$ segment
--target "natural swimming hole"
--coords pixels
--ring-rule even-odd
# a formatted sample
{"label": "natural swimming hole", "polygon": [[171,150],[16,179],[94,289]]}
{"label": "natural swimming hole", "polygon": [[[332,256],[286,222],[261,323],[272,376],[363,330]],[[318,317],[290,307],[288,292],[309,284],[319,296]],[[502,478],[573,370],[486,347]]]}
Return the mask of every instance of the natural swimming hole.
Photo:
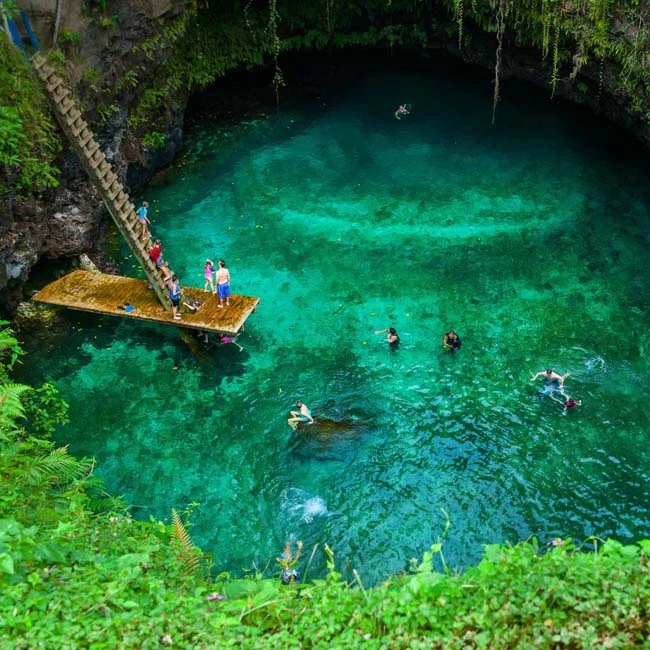
{"label": "natural swimming hole", "polygon": [[[619,141],[621,134],[576,109],[551,102],[545,93],[511,83],[492,128],[489,82],[440,70],[429,73],[386,67],[372,70],[331,101],[286,103],[281,110],[225,127],[206,122],[189,133],[185,150],[172,171],[146,189],[154,231],[183,284],[202,287],[205,257],[227,260],[234,290],[263,300],[238,343],[194,357],[173,329],[69,312],[70,333],[61,340],[29,340],[20,380],[54,379],[70,406],[70,425],[57,434],[74,454],[93,456],[111,494],[123,495],[137,517],[169,519],[172,508],[191,511],[189,531],[195,543],[214,555],[216,571],[276,570],[273,561],[288,539],[303,540],[308,555],[314,544],[330,544],[339,566],[358,569],[365,584],[376,583],[422,556],[444,531],[446,511],[452,524],[443,542],[447,564],[461,568],[478,561],[484,544],[538,537],[543,544],[558,536],[582,540],[591,535],[629,541],[650,536],[648,424],[648,289],[650,196],[647,157]],[[538,398],[530,376],[547,367],[569,374],[565,390],[583,404],[566,413],[555,401]],[[293,433],[285,421],[296,399],[303,399],[317,416],[348,422],[341,430],[320,435],[304,427]],[[442,352],[442,335],[452,327],[464,344],[455,355]],[[402,345],[393,353],[376,329],[396,326]],[[414,108],[407,119],[395,120],[394,109],[407,101]],[[139,273],[125,251],[121,259],[124,274]],[[318,553],[309,572],[319,574],[325,565]]]}

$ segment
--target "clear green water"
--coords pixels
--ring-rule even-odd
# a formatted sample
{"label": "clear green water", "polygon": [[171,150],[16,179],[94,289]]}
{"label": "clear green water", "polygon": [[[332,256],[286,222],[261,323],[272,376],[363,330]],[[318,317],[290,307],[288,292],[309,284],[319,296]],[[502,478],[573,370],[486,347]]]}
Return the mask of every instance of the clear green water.
{"label": "clear green water", "polygon": [[[650,198],[647,161],[615,143],[620,135],[530,89],[509,84],[496,127],[490,128],[490,82],[446,76],[426,77],[395,70],[371,74],[332,104],[285,106],[282,112],[225,129],[208,126],[193,133],[175,171],[145,193],[154,208],[154,228],[183,284],[201,286],[205,256],[227,259],[235,291],[263,299],[241,338],[243,353],[230,346],[194,358],[171,329],[69,312],[72,334],[47,345],[28,340],[23,379],[54,378],[71,406],[71,424],[59,437],[74,453],[94,456],[110,491],[134,504],[136,516],[162,518],[194,501],[192,539],[215,555],[217,570],[265,569],[289,538],[331,545],[341,566],[356,567],[368,584],[403,569],[411,557],[422,555],[444,529],[443,507],[453,522],[444,549],[450,566],[464,567],[478,560],[483,544],[527,538],[610,536],[629,541],[650,535],[648,300]],[[571,374],[566,389],[584,404],[564,415],[558,403],[537,399],[529,374],[548,366]],[[302,398],[317,416],[354,420],[355,426],[329,436],[288,429],[285,417],[296,398]],[[465,346],[454,358],[441,352],[441,335],[456,327]],[[394,354],[373,330],[393,325],[399,330],[403,346]],[[415,104],[413,117],[398,123],[391,113],[404,100]],[[134,273],[125,257],[124,272]]]}

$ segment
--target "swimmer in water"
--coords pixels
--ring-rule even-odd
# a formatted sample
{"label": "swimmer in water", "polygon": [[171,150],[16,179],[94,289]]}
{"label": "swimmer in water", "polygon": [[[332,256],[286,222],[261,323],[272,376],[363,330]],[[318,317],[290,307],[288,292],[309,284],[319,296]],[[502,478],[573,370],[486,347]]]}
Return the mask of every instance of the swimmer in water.
{"label": "swimmer in water", "polygon": [[443,349],[448,350],[453,353],[462,346],[461,340],[457,334],[454,330],[451,330],[443,335],[443,344],[442,342]]}
{"label": "swimmer in water", "polygon": [[567,409],[577,407],[582,405],[582,401],[577,401],[570,397],[568,397],[566,401],[564,403],[564,411],[566,412]]}
{"label": "swimmer in water", "polygon": [[290,411],[290,417],[288,421],[289,426],[294,430],[296,430],[298,424],[301,423],[313,424],[314,421],[311,415],[311,410],[299,400],[294,405],[300,410],[296,411]]}
{"label": "swimmer in water", "polygon": [[557,391],[567,399],[568,399],[564,391],[564,381],[570,374],[560,375],[549,368],[544,371],[540,371],[530,378],[531,381],[535,381],[538,377],[543,376],[544,378],[544,385],[542,389],[538,391],[538,394],[543,395],[550,395]]}
{"label": "swimmer in water", "polygon": [[404,105],[400,105],[394,114],[395,118],[399,120],[404,116],[409,115],[410,113],[411,112],[407,109],[407,105],[406,104]]}
{"label": "swimmer in water", "polygon": [[400,338],[395,328],[394,327],[390,327],[375,331],[375,334],[379,334],[387,332],[387,336],[386,340],[389,344],[390,351],[396,351],[399,347],[400,342]]}

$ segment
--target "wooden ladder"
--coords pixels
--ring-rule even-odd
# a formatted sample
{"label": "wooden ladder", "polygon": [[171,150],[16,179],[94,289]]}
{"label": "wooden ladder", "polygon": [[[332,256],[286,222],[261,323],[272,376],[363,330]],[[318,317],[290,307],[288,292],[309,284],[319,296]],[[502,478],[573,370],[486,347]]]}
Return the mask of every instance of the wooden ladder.
{"label": "wooden ladder", "polygon": [[151,285],[162,305],[170,311],[171,307],[164,275],[148,255],[149,240],[143,242],[139,237],[139,227],[136,209],[88,127],[82,116],[79,105],[59,76],[40,53],[35,53],[31,59],[33,65],[44,85],[59,124],[79,158],[88,175],[98,191],[117,227],[143,269]]}

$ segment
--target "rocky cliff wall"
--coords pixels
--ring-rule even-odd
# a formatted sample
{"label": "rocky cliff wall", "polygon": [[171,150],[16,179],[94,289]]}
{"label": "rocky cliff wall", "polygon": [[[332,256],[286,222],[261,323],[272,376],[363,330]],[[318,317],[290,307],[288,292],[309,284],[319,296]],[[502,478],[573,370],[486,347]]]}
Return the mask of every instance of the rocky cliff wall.
{"label": "rocky cliff wall", "polygon": [[[179,20],[195,2],[188,0],[19,0],[18,5],[29,14],[44,48],[57,42],[66,55],[65,72],[84,103],[84,112],[109,160],[134,196],[157,170],[172,161],[182,142],[182,126],[188,92],[182,91],[161,98],[157,107],[158,130],[162,131],[164,146],[145,148],[127,124],[137,102],[151,87],[171,50],[151,45],[168,26]],[[99,199],[73,155],[66,148],[61,158],[62,174],[60,187],[41,199],[14,206],[10,218],[5,214],[0,222],[0,308],[6,313],[22,296],[22,285],[39,259],[73,256],[86,252],[100,253],[107,217]],[[386,46],[386,38],[376,35],[391,27],[391,20],[412,24],[402,32],[416,35],[398,45],[415,53],[443,51],[467,62],[493,69],[497,44],[493,24],[481,27],[479,15],[476,21],[465,17],[463,46],[459,49],[456,22],[445,1],[414,4],[419,16],[386,13],[386,7],[354,14],[354,22],[336,26],[341,34],[354,29],[361,35],[373,30],[376,44]],[[554,94],[589,106],[596,112],[621,125],[650,147],[650,128],[644,101],[621,88],[621,79],[631,71],[603,54],[600,58],[586,57],[583,62],[568,58],[561,62]],[[503,36],[501,79],[517,77],[548,88],[552,70],[551,58],[542,56],[538,47],[530,47],[506,20]],[[628,48],[640,42],[639,28],[643,21],[635,22],[624,13],[610,22],[616,32],[610,36]],[[201,6],[204,30],[226,21],[234,10],[242,21],[242,5],[226,2]],[[259,34],[269,33],[264,2],[258,8]],[[291,9],[297,34],[308,24],[296,19],[306,3]],[[319,47],[332,47],[336,39],[331,35]],[[581,52],[577,42],[568,42],[569,51]],[[241,37],[254,41],[247,24]],[[223,48],[218,36],[215,47],[221,57]],[[293,35],[284,33],[283,41],[288,47]],[[354,34],[348,41],[345,45],[355,44]],[[217,18],[205,15],[215,10]],[[233,59],[232,51],[222,55]],[[149,42],[148,52],[142,45]]]}
{"label": "rocky cliff wall", "polygon": [[[154,74],[159,61],[134,50],[136,46],[156,36],[164,26],[175,20],[186,7],[185,0],[131,0],[109,2],[105,11],[96,3],[79,0],[20,0],[17,7],[27,13],[43,50],[53,47],[56,31],[58,45],[66,54],[65,73],[71,87],[75,88],[96,137],[121,179],[133,192],[137,192],[156,170],[172,160],[182,140],[182,123],[186,97],[170,98],[168,109],[168,139],[164,148],[148,151],[129,135],[127,125],[129,113],[138,96],[138,81],[116,90],[125,71],[136,68],[141,79]],[[73,153],[64,141],[59,164],[62,172],[58,188],[32,200],[14,203],[0,215],[0,311],[6,317],[23,297],[23,286],[35,264],[42,259],[71,257],[90,251],[100,260],[108,218],[99,197]]]}

